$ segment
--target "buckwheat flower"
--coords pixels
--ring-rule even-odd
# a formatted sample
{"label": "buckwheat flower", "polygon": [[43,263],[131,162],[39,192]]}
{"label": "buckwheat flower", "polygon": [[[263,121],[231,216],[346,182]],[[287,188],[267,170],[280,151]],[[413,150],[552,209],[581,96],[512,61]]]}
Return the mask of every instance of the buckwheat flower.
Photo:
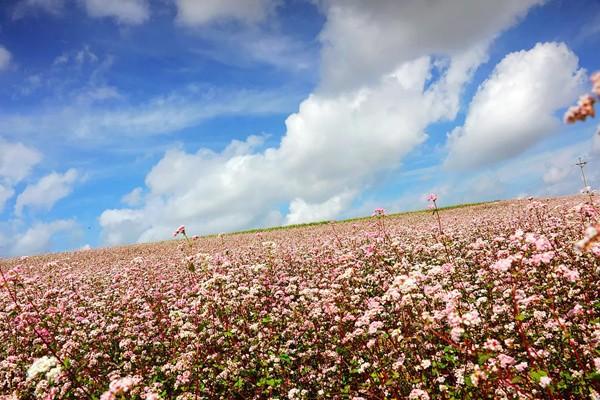
{"label": "buckwheat flower", "polygon": [[358,369],[358,373],[361,373],[366,372],[364,371],[372,365],[368,362],[365,362],[361,364]]}
{"label": "buckwheat flower", "polygon": [[427,195],[426,200],[430,202],[434,202],[437,201],[438,197],[437,194],[433,193],[429,193],[431,194]]}
{"label": "buckwheat flower", "polygon": [[383,322],[379,321],[374,321],[370,323],[368,332],[370,333],[368,334],[375,334],[378,330],[384,326]]}
{"label": "buckwheat flower", "polygon": [[540,385],[544,388],[548,386],[551,382],[551,378],[547,376],[544,376],[540,378]]}
{"label": "buckwheat flower", "polygon": [[595,243],[600,242],[600,224],[595,224],[597,225],[589,226],[585,231],[583,239],[577,242],[575,246],[578,251],[586,251],[590,249]]}
{"label": "buckwheat flower", "polygon": [[173,233],[173,237],[175,237],[180,234],[185,235],[186,235],[185,228],[185,227],[186,226],[182,225],[177,228],[177,230]]}
{"label": "buckwheat flower", "polygon": [[27,372],[27,378],[28,380],[33,378],[39,374],[42,374],[47,372],[58,364],[58,360],[54,357],[43,356],[32,363]]}
{"label": "buckwheat flower", "polygon": [[464,329],[459,327],[455,327],[451,329],[451,338],[455,341],[459,341],[461,337],[464,332]]}
{"label": "buckwheat flower", "polygon": [[499,341],[495,339],[487,339],[483,347],[488,350],[494,351],[498,351],[502,350],[502,347]]}
{"label": "buckwheat flower", "polygon": [[524,371],[528,366],[528,363],[526,362],[522,362],[516,365],[515,364],[515,369],[520,372]]}
{"label": "buckwheat flower", "polygon": [[499,354],[497,358],[502,368],[505,368],[515,363],[515,359],[512,357],[505,354]]}
{"label": "buckwheat flower", "polygon": [[413,389],[410,393],[408,398],[410,399],[421,400],[429,400],[430,398],[428,394],[428,393],[421,389]]}
{"label": "buckwheat flower", "polygon": [[491,266],[492,269],[499,272],[504,272],[508,271],[510,267],[511,267],[513,262],[513,258],[512,257],[508,257],[497,261]]}
{"label": "buckwheat flower", "polygon": [[50,380],[55,382],[60,374],[61,373],[61,369],[60,365],[58,365],[53,368],[49,370],[46,374],[46,379]]}
{"label": "buckwheat flower", "polygon": [[384,216],[385,214],[385,210],[382,208],[376,208],[373,212],[372,216]]}
{"label": "buckwheat flower", "polygon": [[293,388],[288,391],[288,398],[291,399],[296,399],[298,395],[300,392],[300,390],[296,388]]}

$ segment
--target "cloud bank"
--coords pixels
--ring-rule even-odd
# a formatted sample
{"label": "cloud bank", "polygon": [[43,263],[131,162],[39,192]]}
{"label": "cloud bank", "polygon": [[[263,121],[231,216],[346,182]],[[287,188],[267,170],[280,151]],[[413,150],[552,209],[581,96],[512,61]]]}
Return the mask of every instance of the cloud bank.
{"label": "cloud bank", "polygon": [[578,58],[564,43],[538,43],[533,49],[509,54],[496,66],[490,77],[480,85],[476,94],[471,102],[464,126],[456,127],[449,135],[449,154],[445,164],[451,168],[470,168],[505,160],[524,151],[540,140],[556,132],[563,122],[554,113],[569,104],[582,92],[585,79],[585,72],[578,68]]}
{"label": "cloud bank", "polygon": [[[457,3],[406,1],[361,2],[357,1],[327,1],[321,4],[328,20],[321,34],[323,66],[320,85],[285,122],[286,132],[277,146],[264,149],[260,137],[250,137],[245,141],[234,141],[220,153],[201,148],[193,154],[176,147],[168,151],[146,176],[146,194],[143,206],[106,210],[99,218],[106,244],[165,239],[177,224],[186,224],[190,232],[205,233],[263,225],[269,222],[292,223],[314,219],[333,218],[351,203],[355,195],[367,186],[383,171],[398,168],[406,155],[427,139],[426,129],[432,123],[454,119],[459,109],[462,91],[479,65],[487,59],[487,46],[499,32],[516,22],[536,1],[481,2],[464,0]],[[469,16],[458,24],[452,17],[461,10],[468,10]]]}

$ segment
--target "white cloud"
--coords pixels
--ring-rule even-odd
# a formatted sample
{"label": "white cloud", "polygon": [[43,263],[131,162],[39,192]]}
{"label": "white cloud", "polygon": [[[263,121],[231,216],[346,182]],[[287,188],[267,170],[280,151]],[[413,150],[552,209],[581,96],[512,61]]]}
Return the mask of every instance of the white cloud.
{"label": "white cloud", "polygon": [[592,146],[592,150],[594,154],[600,154],[600,127],[596,130],[596,135],[595,133],[593,141]]}
{"label": "white cloud", "polygon": [[14,190],[9,186],[5,184],[0,183],[0,215],[3,212],[6,201],[11,198],[14,194]]}
{"label": "white cloud", "polygon": [[53,132],[72,141],[81,140],[90,142],[98,142],[109,140],[121,140],[125,137],[139,137],[166,134],[197,125],[206,120],[216,116],[233,115],[254,115],[279,113],[289,111],[298,95],[291,90],[265,91],[240,90],[233,92],[225,90],[217,91],[211,88],[191,86],[190,87],[150,99],[146,102],[138,105],[122,103],[117,108],[112,104],[94,107],[89,107],[90,102],[102,100],[106,102],[117,97],[118,93],[105,86],[101,92],[94,92],[92,87],[90,92],[79,93],[75,100],[83,100],[62,106],[38,110],[34,113],[24,114],[0,114],[0,133],[35,136],[40,134],[40,125],[45,128],[43,132]]}
{"label": "white cloud", "polygon": [[122,197],[121,201],[125,204],[133,207],[138,206],[142,204],[143,198],[143,190],[141,187],[137,187]]}
{"label": "white cloud", "polygon": [[30,174],[32,168],[40,162],[42,158],[41,154],[36,150],[26,146],[24,144],[17,142],[8,142],[0,138],[0,180],[12,183],[16,183],[20,181]]}
{"label": "white cloud", "polygon": [[21,143],[15,142],[9,142],[0,138],[0,215],[3,211],[6,201],[14,195],[14,185],[21,181],[29,175],[34,166],[40,162],[42,157],[40,153],[34,149],[28,147]]}
{"label": "white cloud", "polygon": [[430,78],[431,60],[428,56],[404,64],[392,74],[383,77],[377,85],[334,97],[313,94],[301,104],[298,112],[286,119],[287,131],[279,146],[256,152],[261,145],[260,137],[251,137],[245,142],[234,141],[220,154],[202,148],[196,153],[189,153],[177,148],[170,150],[145,178],[148,192],[144,206],[138,209],[107,210],[100,217],[104,240],[111,245],[125,241],[148,241],[166,238],[175,224],[187,224],[191,232],[202,233],[246,228],[267,223],[268,216],[279,204],[292,202],[286,222],[290,223],[335,217],[351,202],[353,195],[365,185],[380,171],[397,167],[403,156],[426,139],[425,127],[432,122],[453,117],[457,111],[460,90],[481,58],[479,48],[454,57],[439,79],[426,85]]}
{"label": "white cloud", "polygon": [[30,13],[34,13],[38,10],[42,10],[47,13],[54,15],[58,15],[62,13],[65,4],[65,0],[21,0],[15,7],[13,13],[13,19],[19,19]]}
{"label": "white cloud", "polygon": [[449,136],[449,154],[445,165],[454,168],[464,168],[497,162],[520,153],[541,139],[555,132],[562,122],[554,115],[557,110],[569,104],[582,90],[584,71],[578,68],[578,58],[564,44],[558,43],[537,44],[532,50],[515,52],[508,55],[497,65],[489,78],[481,84],[469,107],[468,114],[464,125],[453,130]]}
{"label": "white cloud", "polygon": [[[352,201],[353,196],[371,183],[380,172],[398,168],[404,156],[427,139],[426,129],[433,122],[454,119],[459,109],[462,90],[476,69],[487,57],[486,48],[493,36],[514,22],[535,1],[484,2],[465,0],[451,6],[443,2],[395,1],[362,2],[350,1],[330,2],[326,10],[328,19],[322,34],[325,59],[321,87],[300,104],[299,110],[286,119],[286,132],[279,145],[260,151],[260,139],[251,136],[246,142],[234,141],[220,154],[203,148],[191,154],[178,148],[168,151],[146,176],[147,195],[142,207],[106,210],[99,218],[105,242],[112,244],[134,241],[148,241],[167,238],[175,225],[184,224],[194,233],[216,232],[265,225],[284,207],[288,207],[287,223],[337,217]],[[427,25],[433,27],[421,42],[422,31]],[[470,9],[463,19],[464,8]]]}
{"label": "white cloud", "polygon": [[40,179],[37,183],[28,185],[19,195],[16,200],[15,209],[15,214],[20,217],[24,207],[28,207],[38,209],[50,210],[56,202],[70,194],[79,175],[75,169],[70,169],[63,174],[57,173],[52,173]]}
{"label": "white cloud", "polygon": [[354,194],[350,193],[345,193],[338,195],[336,195],[321,203],[315,204],[310,204],[299,198],[295,199],[290,203],[289,212],[286,217],[286,224],[298,224],[308,222],[330,220],[336,216],[347,207]]}
{"label": "white cloud", "polygon": [[251,24],[259,22],[265,19],[274,9],[278,2],[271,0],[204,0],[200,1],[192,0],[176,0],[177,10],[177,21],[182,24],[188,26],[199,26],[222,20],[235,20],[246,23]]}
{"label": "white cloud", "polygon": [[11,254],[16,256],[19,255],[31,255],[46,252],[50,250],[54,236],[61,233],[73,231],[76,227],[75,221],[71,220],[58,220],[48,223],[37,223],[25,231],[24,233],[17,236],[11,246]]}
{"label": "white cloud", "polygon": [[119,23],[131,25],[138,25],[148,20],[150,15],[148,0],[83,0],[85,8],[89,16],[98,18],[105,17],[111,17],[116,19]]}
{"label": "white cloud", "polygon": [[[99,18],[107,17],[116,19],[119,23],[129,25],[138,25],[148,20],[150,15],[149,5],[147,0],[77,0],[85,10],[90,17]],[[15,6],[13,14],[13,19],[19,19],[29,14],[35,13],[41,10],[55,16],[61,15],[67,3],[65,0],[22,0]]]}
{"label": "white cloud", "polygon": [[0,71],[1,71],[7,68],[10,63],[11,57],[11,53],[5,48],[1,46],[0,47]]}
{"label": "white cloud", "polygon": [[266,30],[248,28],[244,29],[239,28],[228,30],[221,27],[215,27],[194,31],[195,35],[202,38],[202,45],[190,49],[193,53],[216,60],[220,63],[240,67],[245,67],[255,64],[266,64],[282,70],[294,72],[302,72],[302,79],[316,68],[318,57],[317,46],[313,43],[298,40],[290,36]]}
{"label": "white cloud", "polygon": [[490,41],[501,31],[514,23],[527,12],[531,6],[543,2],[539,0],[519,0],[497,1],[465,0],[454,1],[388,0],[371,1],[355,0],[324,0],[324,7],[327,14],[327,22],[320,38],[323,44],[322,59],[322,86],[324,90],[336,92],[352,89],[377,81],[382,74],[391,73],[398,65],[426,54],[452,54]]}
{"label": "white cloud", "polygon": [[[87,62],[90,63],[96,63],[99,59],[97,55],[90,50],[89,46],[86,45],[73,56],[74,61],[79,65],[81,65]],[[62,61],[61,57],[54,60],[56,64],[57,60]]]}

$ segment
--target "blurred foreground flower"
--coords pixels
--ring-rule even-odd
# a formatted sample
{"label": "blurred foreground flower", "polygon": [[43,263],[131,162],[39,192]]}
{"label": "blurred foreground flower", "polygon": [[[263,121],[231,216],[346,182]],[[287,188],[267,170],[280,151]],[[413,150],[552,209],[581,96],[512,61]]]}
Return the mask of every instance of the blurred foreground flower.
{"label": "blurred foreground flower", "polygon": [[177,230],[173,233],[173,237],[175,237],[180,234],[183,234],[181,235],[186,236],[185,227],[186,226],[182,225],[177,228]]}
{"label": "blurred foreground flower", "polygon": [[596,224],[587,228],[584,234],[584,238],[577,242],[575,246],[577,250],[582,251],[587,251],[593,247],[596,243],[600,242],[600,224]]}
{"label": "blurred foreground flower", "polygon": [[373,211],[372,216],[378,216],[378,217],[386,215],[385,214],[385,209],[381,208],[377,208]]}
{"label": "blurred foreground flower", "polygon": [[436,202],[438,197],[437,198],[437,194],[433,193],[431,193],[426,197],[427,201],[432,202]]}
{"label": "blurred foreground flower", "polygon": [[[587,117],[595,118],[595,112],[594,105],[596,101],[593,95],[587,94],[580,97],[576,106],[571,106],[564,115],[564,122],[570,124],[579,121],[585,121]],[[592,86],[592,91],[595,95],[600,97],[600,70],[591,76]]]}

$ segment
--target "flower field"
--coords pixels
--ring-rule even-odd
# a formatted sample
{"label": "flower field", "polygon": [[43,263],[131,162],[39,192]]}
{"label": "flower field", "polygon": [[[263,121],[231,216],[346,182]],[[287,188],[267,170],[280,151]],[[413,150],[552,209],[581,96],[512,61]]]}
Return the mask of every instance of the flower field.
{"label": "flower field", "polygon": [[0,399],[242,399],[265,398],[294,399],[494,399],[598,399],[600,388],[600,247],[588,229],[588,242],[582,242],[587,227],[599,217],[593,207],[585,204],[587,196],[555,199],[507,201],[455,209],[388,216],[380,209],[373,217],[362,220],[264,232],[227,235],[0,261],[2,273],[0,300]]}

